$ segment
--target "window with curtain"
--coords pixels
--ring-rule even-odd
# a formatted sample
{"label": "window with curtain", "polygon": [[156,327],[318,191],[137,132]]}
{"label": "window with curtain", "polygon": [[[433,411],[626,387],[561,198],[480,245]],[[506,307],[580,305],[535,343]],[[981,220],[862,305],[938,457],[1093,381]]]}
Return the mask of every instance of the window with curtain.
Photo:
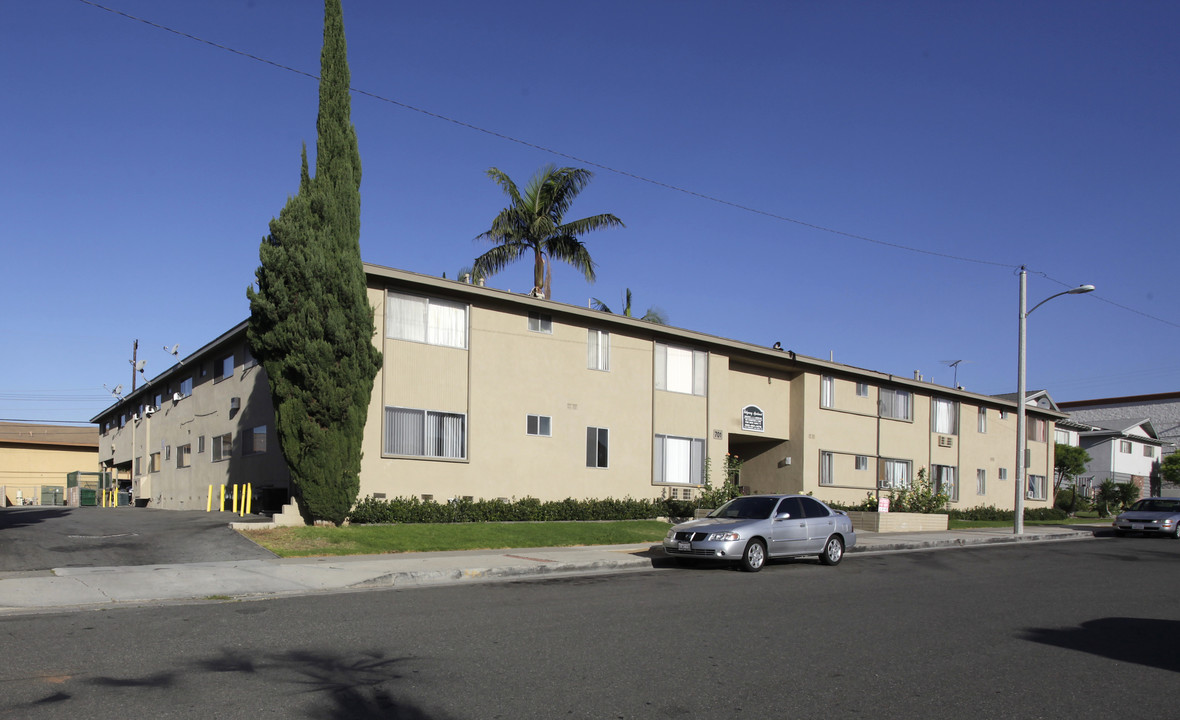
{"label": "window with curtain", "polygon": [[704,469],[705,443],[703,439],[670,436],[655,434],[653,466],[654,482],[699,485],[704,483]]}
{"label": "window with curtain", "polygon": [[600,330],[588,329],[588,369],[610,371],[610,333]]}
{"label": "window with curtain", "polygon": [[977,469],[977,495],[986,495],[986,469]]}
{"label": "window with curtain", "polygon": [[1046,500],[1046,477],[1039,475],[1028,475],[1028,498],[1035,500]]}
{"label": "window with curtain", "polygon": [[533,332],[538,332],[547,334],[552,333],[552,319],[550,315],[531,311],[528,314],[528,329]]}
{"label": "window with curtain", "polygon": [[821,376],[821,407],[826,408],[832,408],[834,405],[834,378],[831,376]]}
{"label": "window with curtain", "polygon": [[869,387],[868,383],[860,382],[856,382],[856,395],[859,397],[869,397]]}
{"label": "window with curtain", "polygon": [[855,458],[855,470],[860,471],[864,471],[868,469],[868,456],[862,455],[856,455]]}
{"label": "window with curtain", "polygon": [[834,484],[833,477],[833,455],[831,452],[821,451],[820,460],[820,471],[819,484],[825,486],[830,486]]}
{"label": "window with curtain", "polygon": [[1046,438],[1046,424],[1045,420],[1038,418],[1028,418],[1026,426],[1026,436],[1027,440],[1032,441],[1044,442]]}
{"label": "window with curtain", "polygon": [[987,433],[987,409],[984,407],[979,407],[978,412],[977,429],[979,433]]}
{"label": "window with curtain", "polygon": [[887,459],[881,459],[879,464],[880,472],[879,487],[886,489],[905,489],[910,486],[911,462],[907,460]]}
{"label": "window with curtain", "polygon": [[465,422],[466,418],[463,414],[410,408],[386,407],[383,450],[384,454],[455,459],[465,459],[466,437]]}
{"label": "window with curtain", "polygon": [[950,435],[957,435],[957,403],[948,399],[934,398],[931,402],[932,432]]}
{"label": "window with curtain", "polygon": [[908,391],[897,389],[890,389],[882,388],[879,393],[879,399],[880,417],[907,420],[912,420],[911,395]]}
{"label": "window with curtain", "polygon": [[707,354],[702,351],[665,345],[657,343],[655,347],[655,389],[704,396],[707,391]]}
{"label": "window with curtain", "polygon": [[459,348],[467,348],[467,305],[459,302],[388,292],[386,307],[386,337],[396,339]]}
{"label": "window with curtain", "polygon": [[952,466],[936,465],[932,465],[931,470],[931,476],[933,489],[936,493],[941,492],[947,495],[951,502],[958,502],[958,485],[956,481],[956,468]]}

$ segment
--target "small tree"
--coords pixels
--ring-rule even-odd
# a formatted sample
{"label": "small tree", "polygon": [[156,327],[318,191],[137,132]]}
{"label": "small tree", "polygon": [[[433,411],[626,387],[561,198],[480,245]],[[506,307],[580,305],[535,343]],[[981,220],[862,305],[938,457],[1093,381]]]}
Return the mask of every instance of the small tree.
{"label": "small tree", "polygon": [[1160,494],[1164,494],[1162,487],[1163,482],[1175,486],[1180,486],[1180,451],[1167,456],[1160,462],[1159,466],[1158,473],[1162,480]]}
{"label": "small tree", "polygon": [[1056,443],[1055,448],[1055,471],[1053,492],[1054,496],[1054,504],[1061,488],[1067,479],[1072,484],[1076,477],[1085,471],[1088,464],[1091,460],[1091,456],[1083,448],[1060,443]]}

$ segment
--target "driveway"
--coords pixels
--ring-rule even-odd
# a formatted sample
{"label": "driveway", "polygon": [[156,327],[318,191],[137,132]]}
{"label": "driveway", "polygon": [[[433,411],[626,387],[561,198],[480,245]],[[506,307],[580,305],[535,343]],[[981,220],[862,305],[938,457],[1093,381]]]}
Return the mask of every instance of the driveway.
{"label": "driveway", "polygon": [[54,568],[147,565],[223,561],[275,557],[272,553],[256,545],[228,527],[228,523],[239,518],[231,513],[212,513],[123,507],[105,508],[30,507],[0,509],[0,573],[42,571]]}

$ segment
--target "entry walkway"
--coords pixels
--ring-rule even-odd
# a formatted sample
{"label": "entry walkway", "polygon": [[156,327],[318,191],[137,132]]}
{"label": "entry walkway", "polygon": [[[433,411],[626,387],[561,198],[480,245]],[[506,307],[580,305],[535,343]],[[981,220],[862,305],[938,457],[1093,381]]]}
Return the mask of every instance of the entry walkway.
{"label": "entry walkway", "polygon": [[[657,544],[413,553],[338,557],[249,559],[245,560],[116,567],[59,568],[48,571],[0,573],[0,614],[122,607],[174,602],[193,602],[282,597],[326,593],[570,575],[645,570],[672,566]],[[914,551],[973,546],[1091,539],[1109,529],[1105,526],[1026,526],[1025,534],[1017,536],[1008,528],[881,534],[858,531],[856,547],[850,549],[846,561],[854,562],[857,554]]]}

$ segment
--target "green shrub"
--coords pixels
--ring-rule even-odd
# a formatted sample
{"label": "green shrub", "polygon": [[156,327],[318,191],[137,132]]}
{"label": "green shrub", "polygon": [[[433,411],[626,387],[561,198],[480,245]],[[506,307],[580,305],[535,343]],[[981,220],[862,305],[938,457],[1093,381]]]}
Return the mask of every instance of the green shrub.
{"label": "green shrub", "polygon": [[[949,510],[949,517],[956,520],[1002,522],[1013,522],[1014,514],[1012,510],[999,509],[993,506],[978,506],[973,508]],[[1068,513],[1057,508],[1024,508],[1024,520],[1051,521],[1068,519]]]}
{"label": "green shrub", "polygon": [[513,501],[457,499],[441,503],[431,500],[425,501],[415,497],[400,497],[389,499],[379,499],[368,496],[356,503],[349,517],[351,524],[429,523],[554,521],[636,520],[663,517],[687,517],[693,515],[694,503],[660,498],[649,500],[631,499],[604,499],[545,501],[530,497]]}

